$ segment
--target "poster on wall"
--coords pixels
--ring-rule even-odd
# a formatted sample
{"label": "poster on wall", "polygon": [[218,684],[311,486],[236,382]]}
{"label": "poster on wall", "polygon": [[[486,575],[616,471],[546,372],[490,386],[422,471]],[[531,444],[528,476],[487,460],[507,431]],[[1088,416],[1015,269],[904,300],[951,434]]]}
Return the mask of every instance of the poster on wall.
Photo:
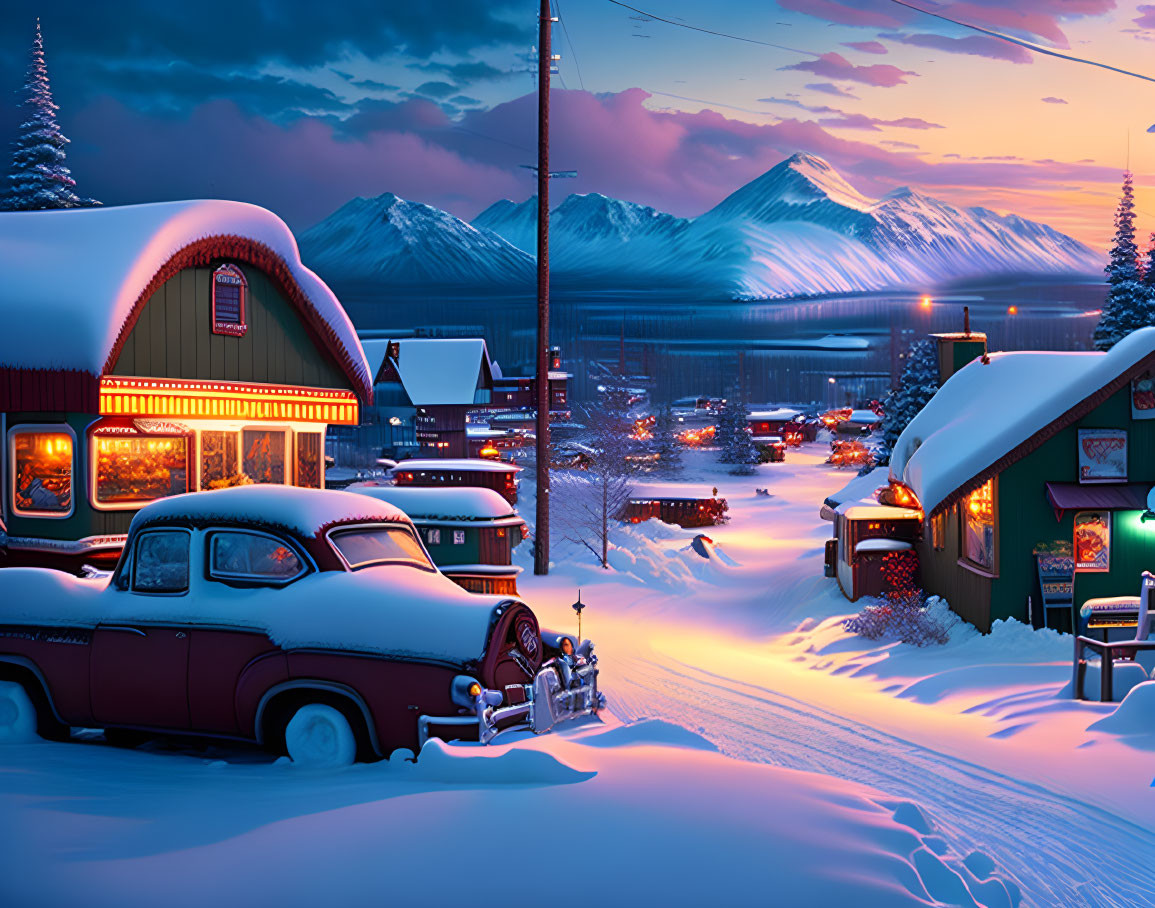
{"label": "poster on wall", "polygon": [[1078,454],[1079,482],[1084,483],[1116,482],[1127,481],[1127,431],[1120,429],[1078,429]]}
{"label": "poster on wall", "polygon": [[1110,562],[1110,511],[1085,511],[1076,513],[1074,520],[1074,537],[1075,571],[1080,572],[1108,572]]}
{"label": "poster on wall", "polygon": [[1131,410],[1133,419],[1155,419],[1155,376],[1148,372],[1132,380],[1131,385]]}

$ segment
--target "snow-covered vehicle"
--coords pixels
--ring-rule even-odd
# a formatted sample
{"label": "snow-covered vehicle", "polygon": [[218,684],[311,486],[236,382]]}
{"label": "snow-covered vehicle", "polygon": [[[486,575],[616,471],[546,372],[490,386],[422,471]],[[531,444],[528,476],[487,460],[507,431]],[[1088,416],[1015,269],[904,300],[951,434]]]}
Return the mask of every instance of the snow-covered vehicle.
{"label": "snow-covered vehicle", "polygon": [[533,611],[517,598],[470,594],[437,571],[406,514],[385,502],[346,492],[254,485],[164,498],[140,510],[132,522],[123,554],[111,577],[80,578],[44,568],[0,569],[0,741],[30,726],[46,737],[67,737],[69,726],[102,727],[128,737],[134,730],[246,739],[299,761],[334,764],[387,756],[398,747],[417,751],[429,736],[489,741],[501,730],[522,725],[540,733],[571,717],[594,714],[604,705],[592,645],[541,631]]}

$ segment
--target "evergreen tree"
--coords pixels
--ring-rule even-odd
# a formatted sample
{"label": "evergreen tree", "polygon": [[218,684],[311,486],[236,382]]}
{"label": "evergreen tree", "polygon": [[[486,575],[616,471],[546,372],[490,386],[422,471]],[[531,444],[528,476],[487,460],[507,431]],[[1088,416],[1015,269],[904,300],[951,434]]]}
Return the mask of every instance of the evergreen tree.
{"label": "evergreen tree", "polygon": [[1105,269],[1109,287],[1100,318],[1094,332],[1094,346],[1100,350],[1108,350],[1129,333],[1151,322],[1151,284],[1146,285],[1141,281],[1134,225],[1135,213],[1131,171],[1125,171],[1121,196],[1115,217],[1115,238],[1109,253],[1110,259]]}
{"label": "evergreen tree", "polygon": [[888,391],[883,403],[882,444],[874,464],[879,466],[888,464],[895,444],[901,433],[932,397],[939,387],[938,363],[934,344],[927,340],[919,340],[909,347],[898,387]]}
{"label": "evergreen tree", "polygon": [[741,394],[740,390],[736,387],[720,411],[715,438],[721,448],[719,462],[732,465],[731,473],[738,475],[749,475],[755,473],[754,466],[761,462],[761,457],[748,429],[749,410]]}
{"label": "evergreen tree", "polygon": [[653,438],[651,448],[653,452],[659,455],[659,470],[668,473],[678,472],[681,468],[682,445],[678,438],[678,424],[672,415],[670,407],[666,405],[659,412],[652,431]]}
{"label": "evergreen tree", "polygon": [[65,146],[70,142],[62,133],[56,121],[57,105],[53,103],[45,59],[40,23],[37,18],[35,37],[20,106],[26,113],[14,143],[7,192],[0,207],[9,210],[33,210],[90,207],[101,203],[79,197],[73,192],[76,184],[65,164]]}

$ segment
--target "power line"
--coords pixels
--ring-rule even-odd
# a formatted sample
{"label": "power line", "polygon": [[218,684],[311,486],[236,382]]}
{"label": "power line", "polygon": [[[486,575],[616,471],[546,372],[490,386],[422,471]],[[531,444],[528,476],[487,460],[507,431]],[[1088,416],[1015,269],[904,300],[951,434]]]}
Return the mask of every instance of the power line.
{"label": "power line", "polygon": [[659,16],[630,5],[619,0],[607,0],[613,4],[619,6],[661,22],[699,32],[730,39],[773,48],[812,57],[821,57],[818,53],[772,43],[747,37],[734,35],[696,26]]}
{"label": "power line", "polygon": [[579,83],[583,91],[585,90],[584,83],[575,49],[572,40],[569,35],[565,20],[562,16],[560,8],[560,0],[553,0],[557,9],[558,18],[575,63],[575,68],[579,79]]}
{"label": "power line", "polygon": [[939,19],[1024,48],[1037,53],[1104,69],[1150,82],[1155,82],[1155,78],[1123,69],[1103,63],[1062,53],[1044,46],[992,30],[920,8],[902,0],[892,0],[890,1],[919,13]]}

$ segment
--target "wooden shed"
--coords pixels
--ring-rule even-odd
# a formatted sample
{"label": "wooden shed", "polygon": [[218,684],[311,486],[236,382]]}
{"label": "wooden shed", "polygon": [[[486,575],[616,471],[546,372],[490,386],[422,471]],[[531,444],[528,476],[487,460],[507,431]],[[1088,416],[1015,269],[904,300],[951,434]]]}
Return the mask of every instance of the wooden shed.
{"label": "wooden shed", "polygon": [[8,329],[0,335],[1,528],[0,551],[7,565],[38,564],[76,570],[86,563],[104,565],[117,558],[134,512],[148,502],[172,494],[251,482],[323,487],[325,432],[330,424],[356,424],[361,403],[372,396],[367,366],[353,327],[331,290],[299,261],[293,236],[281,219],[259,207],[235,202],[199,201],[76,210],[0,214],[0,320]]}

